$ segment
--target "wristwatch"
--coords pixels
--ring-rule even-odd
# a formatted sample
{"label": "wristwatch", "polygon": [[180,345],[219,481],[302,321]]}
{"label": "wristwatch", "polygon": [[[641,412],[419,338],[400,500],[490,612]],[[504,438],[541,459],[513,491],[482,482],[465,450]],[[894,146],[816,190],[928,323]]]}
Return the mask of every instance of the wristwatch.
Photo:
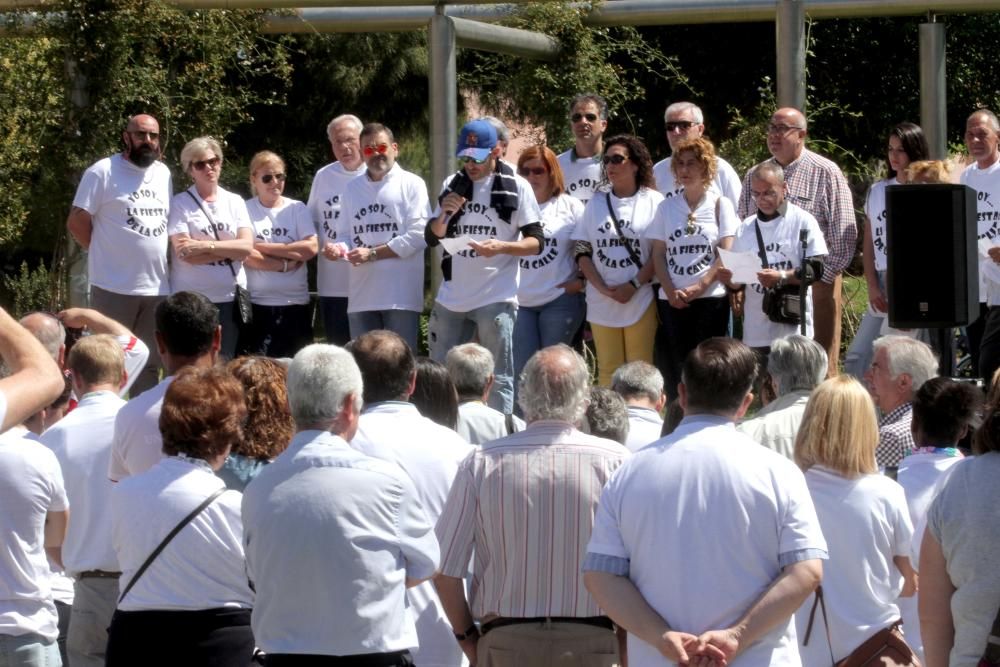
{"label": "wristwatch", "polygon": [[786,284],[787,275],[786,271],[780,269],[779,274],[779,279],[777,285],[778,289],[782,287]]}
{"label": "wristwatch", "polygon": [[640,285],[637,280],[633,279],[630,279],[629,282],[637,291],[640,287]]}
{"label": "wristwatch", "polygon": [[454,636],[456,640],[460,642],[465,640],[479,635],[479,628],[473,623],[465,632],[461,634],[455,633]]}
{"label": "wristwatch", "polygon": [[377,253],[377,249],[374,247],[370,249],[370,252],[366,259],[366,262],[374,262],[378,260]]}

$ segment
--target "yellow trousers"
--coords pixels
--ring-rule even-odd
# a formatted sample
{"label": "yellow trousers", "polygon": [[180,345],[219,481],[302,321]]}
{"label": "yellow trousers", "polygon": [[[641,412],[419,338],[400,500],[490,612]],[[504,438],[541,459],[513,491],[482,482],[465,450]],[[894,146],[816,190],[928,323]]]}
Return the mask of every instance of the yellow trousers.
{"label": "yellow trousers", "polygon": [[591,323],[591,329],[596,350],[598,370],[598,381],[601,386],[609,387],[615,370],[625,363],[639,360],[652,363],[654,343],[657,326],[656,304],[652,303],[640,319],[632,325],[625,327],[609,327]]}

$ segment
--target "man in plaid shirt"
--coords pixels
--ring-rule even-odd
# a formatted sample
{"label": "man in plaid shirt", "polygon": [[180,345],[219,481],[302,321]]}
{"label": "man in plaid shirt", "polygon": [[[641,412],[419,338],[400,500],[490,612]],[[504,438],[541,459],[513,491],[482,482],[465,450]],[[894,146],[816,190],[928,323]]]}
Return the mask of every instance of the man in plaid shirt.
{"label": "man in plaid shirt", "polygon": [[[767,145],[774,161],[784,168],[788,200],[812,214],[816,218],[823,233],[828,249],[821,281],[812,285],[814,315],[815,339],[827,350],[830,376],[838,373],[841,326],[841,307],[842,273],[852,260],[856,249],[857,229],[852,198],[846,179],[838,166],[831,161],[805,148],[807,121],[799,110],[792,108],[780,108],[773,114],[767,128]],[[738,212],[742,219],[754,212],[748,173],[744,179]]]}

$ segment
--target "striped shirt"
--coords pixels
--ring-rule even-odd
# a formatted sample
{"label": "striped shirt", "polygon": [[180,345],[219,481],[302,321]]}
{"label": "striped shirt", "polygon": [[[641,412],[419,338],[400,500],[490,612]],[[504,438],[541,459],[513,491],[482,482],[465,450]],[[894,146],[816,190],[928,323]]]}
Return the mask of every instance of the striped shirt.
{"label": "striped shirt", "polygon": [[526,430],[483,445],[462,462],[436,528],[442,554],[440,573],[461,579],[475,550],[469,603],[474,617],[481,620],[499,616],[517,618],[550,616],[585,617],[600,615],[597,604],[584,587],[580,568],[592,530],[595,512],[605,483],[630,454],[623,445],[582,433],[566,422],[540,421],[531,423]]}
{"label": "striped shirt", "polygon": [[[788,191],[788,200],[810,213],[816,218],[827,244],[828,253],[824,261],[823,281],[829,283],[850,264],[855,254],[857,241],[857,225],[851,191],[841,170],[835,163],[804,148],[798,159],[783,167]],[[751,195],[749,171],[744,179],[738,214],[742,219],[757,211]]]}

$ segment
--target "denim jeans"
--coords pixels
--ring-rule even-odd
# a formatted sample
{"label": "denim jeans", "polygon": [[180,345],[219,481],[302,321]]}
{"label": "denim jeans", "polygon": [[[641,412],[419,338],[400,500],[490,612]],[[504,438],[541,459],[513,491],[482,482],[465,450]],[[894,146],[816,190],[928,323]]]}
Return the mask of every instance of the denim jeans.
{"label": "denim jeans", "polygon": [[390,310],[367,311],[348,313],[351,338],[355,339],[370,331],[381,329],[393,331],[402,337],[410,347],[414,355],[418,354],[419,321],[420,313],[407,310],[393,309]]}
{"label": "denim jeans", "polygon": [[570,294],[564,293],[548,303],[536,307],[522,306],[518,308],[513,337],[513,348],[515,375],[515,380],[520,377],[521,372],[530,357],[539,349],[560,343],[570,345],[585,316],[586,301],[583,293]]}
{"label": "denim jeans", "polygon": [[505,414],[512,414],[514,388],[512,339],[517,310],[516,304],[504,302],[489,304],[464,313],[454,312],[437,303],[433,306],[428,327],[428,344],[431,358],[443,364],[449,350],[457,345],[471,341],[474,335],[478,335],[478,343],[490,351],[494,358],[494,383],[488,402],[489,406]]}
{"label": "denim jeans", "polygon": [[61,660],[56,640],[47,640],[36,633],[16,636],[6,635],[0,635],[0,667],[60,667]]}

